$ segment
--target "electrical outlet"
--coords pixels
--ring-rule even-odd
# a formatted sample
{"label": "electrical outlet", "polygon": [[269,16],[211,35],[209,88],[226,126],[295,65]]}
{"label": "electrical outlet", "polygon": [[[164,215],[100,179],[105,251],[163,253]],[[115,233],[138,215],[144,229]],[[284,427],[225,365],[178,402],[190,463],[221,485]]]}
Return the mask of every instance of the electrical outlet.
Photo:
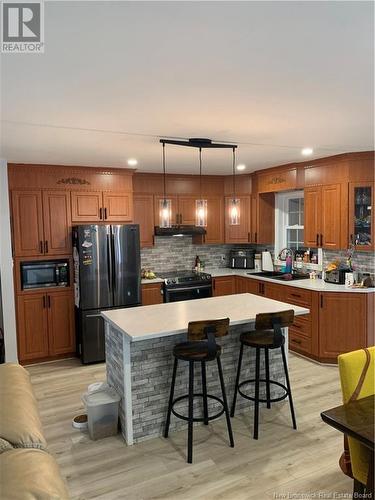
{"label": "electrical outlet", "polygon": [[225,255],[221,255],[221,261],[224,262],[226,261],[226,256]]}

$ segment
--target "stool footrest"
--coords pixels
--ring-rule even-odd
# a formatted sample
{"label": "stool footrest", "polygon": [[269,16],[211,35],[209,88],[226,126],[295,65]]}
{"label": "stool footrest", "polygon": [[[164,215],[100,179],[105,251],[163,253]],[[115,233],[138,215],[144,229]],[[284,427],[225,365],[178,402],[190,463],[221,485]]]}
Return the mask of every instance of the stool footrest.
{"label": "stool footrest", "polygon": [[[210,421],[220,417],[225,412],[224,406],[224,402],[218,397],[211,395],[207,395],[207,399],[211,399],[216,401],[220,403],[223,409],[214,415],[210,416],[206,419],[203,417],[193,417],[193,422],[203,422],[207,420]],[[188,417],[179,413],[174,409],[174,405],[180,401],[185,400],[183,399],[188,399],[189,395],[184,395],[177,398],[173,400],[171,411],[176,417],[186,421],[190,421]],[[194,393],[192,397],[204,397],[203,393]]]}
{"label": "stool footrest", "polygon": [[[282,396],[275,398],[270,398],[269,400],[260,398],[258,398],[258,401],[264,403],[271,402],[269,403],[278,402],[284,400],[289,394],[289,392],[286,386],[276,381],[270,380],[269,379],[269,383],[281,387],[285,392]],[[244,398],[248,400],[255,401],[255,398],[244,393],[240,390],[241,386],[256,382],[256,379],[247,379],[249,380],[242,381],[238,386],[238,393]],[[267,383],[266,379],[259,379],[259,382],[262,382]]]}

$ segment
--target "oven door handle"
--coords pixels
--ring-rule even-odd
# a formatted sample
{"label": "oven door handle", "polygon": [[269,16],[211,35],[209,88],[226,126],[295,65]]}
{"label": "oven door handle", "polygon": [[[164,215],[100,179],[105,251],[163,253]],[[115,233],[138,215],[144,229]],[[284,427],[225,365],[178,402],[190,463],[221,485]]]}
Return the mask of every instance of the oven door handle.
{"label": "oven door handle", "polygon": [[191,287],[177,288],[171,288],[167,289],[168,294],[169,293],[174,292],[179,292],[199,290],[212,288],[212,285],[210,284],[206,285],[198,286]]}

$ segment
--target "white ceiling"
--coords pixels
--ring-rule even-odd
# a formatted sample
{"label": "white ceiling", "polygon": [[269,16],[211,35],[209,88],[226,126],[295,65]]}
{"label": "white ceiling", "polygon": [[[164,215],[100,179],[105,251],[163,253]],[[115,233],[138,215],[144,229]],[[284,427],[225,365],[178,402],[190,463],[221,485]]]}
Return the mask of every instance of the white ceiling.
{"label": "white ceiling", "polygon": [[[129,157],[138,158],[140,171],[160,171],[161,148],[157,137],[205,137],[239,143],[238,162],[245,163],[250,171],[292,161],[301,161],[300,147],[312,146],[315,158],[348,151],[374,149],[374,2],[283,2],[128,2],[124,1],[66,2],[45,2],[45,53],[41,55],[2,54],[2,157],[9,161],[18,162],[111,166],[125,166]],[[169,147],[167,151],[168,171],[194,173],[198,172],[197,151],[187,148]],[[204,173],[230,173],[230,151],[204,151]]]}

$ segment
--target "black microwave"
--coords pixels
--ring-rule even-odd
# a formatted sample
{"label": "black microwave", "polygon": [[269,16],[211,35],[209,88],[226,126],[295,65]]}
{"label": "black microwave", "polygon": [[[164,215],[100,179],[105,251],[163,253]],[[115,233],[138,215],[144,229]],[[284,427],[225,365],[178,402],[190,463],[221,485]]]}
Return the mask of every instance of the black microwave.
{"label": "black microwave", "polygon": [[50,260],[48,261],[31,261],[21,263],[21,282],[23,290],[28,289],[51,287],[65,287],[69,286],[69,260]]}

